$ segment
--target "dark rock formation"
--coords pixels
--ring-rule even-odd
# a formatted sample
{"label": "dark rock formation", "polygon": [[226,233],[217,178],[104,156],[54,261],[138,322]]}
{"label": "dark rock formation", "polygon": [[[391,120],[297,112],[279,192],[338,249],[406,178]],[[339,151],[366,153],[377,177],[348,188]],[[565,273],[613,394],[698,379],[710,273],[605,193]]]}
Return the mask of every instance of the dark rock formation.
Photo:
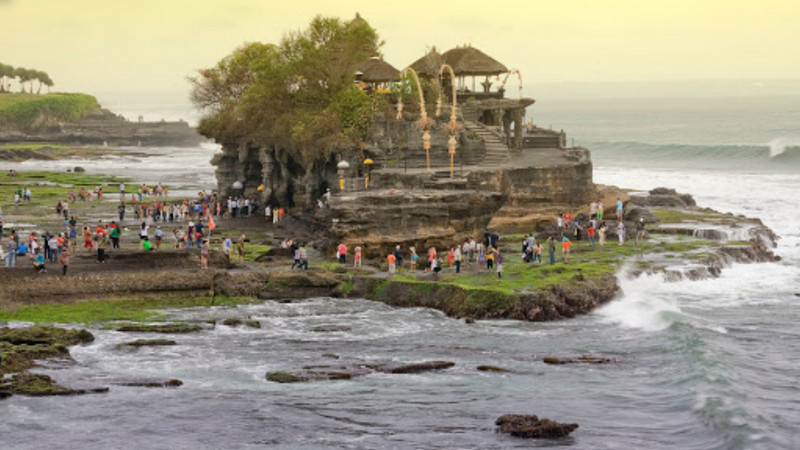
{"label": "dark rock formation", "polygon": [[377,372],[392,374],[410,374],[447,369],[456,364],[448,361],[424,361],[424,362],[404,364],[397,363],[375,364],[357,364],[337,366],[322,365],[318,366],[305,366],[302,371],[291,372],[281,371],[269,372],[265,375],[268,381],[280,383],[289,383],[313,381],[349,379]]}
{"label": "dark rock formation", "polygon": [[150,381],[146,380],[128,381],[124,381],[113,383],[120,386],[135,387],[146,387],[150,388],[159,387],[179,387],[183,385],[183,381],[176,379],[172,379],[164,381]]}
{"label": "dark rock formation", "polygon": [[239,318],[227,318],[222,321],[222,324],[231,327],[236,327],[241,326],[244,322],[245,319]]}
{"label": "dark rock formation", "polygon": [[446,369],[454,366],[455,363],[448,361],[425,361],[425,362],[406,364],[402,364],[396,365],[392,364],[373,366],[367,366],[381,372],[395,374],[406,374],[426,372],[429,371]]}
{"label": "dark rock formation", "polygon": [[500,417],[495,422],[500,432],[506,433],[516,437],[525,438],[538,438],[549,439],[566,437],[580,426],[577,424],[564,424],[553,421],[546,418],[539,419],[536,415],[528,415],[508,414]]}
{"label": "dark rock formation", "polygon": [[400,307],[427,307],[439,310],[452,317],[470,317],[480,319],[501,318],[534,321],[550,321],[573,317],[579,314],[584,314],[614,298],[619,290],[616,277],[610,276],[605,279],[574,281],[564,285],[553,285],[534,292],[526,293],[504,293],[493,290],[465,289],[449,284],[440,284],[433,281],[422,283],[410,283],[392,280],[384,280],[368,277],[354,278],[355,286],[347,295],[351,297],[363,297]]}
{"label": "dark rock formation", "polygon": [[350,326],[342,325],[321,325],[323,326],[318,326],[311,329],[312,332],[348,332],[352,329]]}
{"label": "dark rock formation", "polygon": [[589,356],[584,355],[576,358],[568,358],[546,357],[543,358],[543,362],[547,364],[555,365],[568,364],[578,363],[593,364],[603,364],[616,362],[615,360],[601,357]]}
{"label": "dark rock formation", "polygon": [[125,332],[146,332],[170,334],[178,334],[196,332],[203,330],[202,326],[195,324],[181,323],[159,324],[147,324],[133,323],[131,324],[121,325],[114,328],[116,331]]}
{"label": "dark rock formation", "polygon": [[512,372],[509,370],[504,368],[488,365],[480,365],[475,368],[479,371],[498,372]]}
{"label": "dark rock formation", "polygon": [[502,205],[505,199],[504,195],[496,191],[446,190],[414,190],[398,192],[391,190],[375,190],[357,195],[339,195],[330,204],[331,225],[329,243],[331,249],[341,241],[351,246],[360,245],[365,258],[383,257],[398,244],[404,248],[413,245],[420,249],[433,245],[440,247],[448,246],[465,238],[482,233],[495,213]]}
{"label": "dark rock formation", "polygon": [[117,345],[118,348],[124,348],[128,347],[132,348],[136,348],[148,346],[172,346],[177,345],[177,342],[173,340],[161,339],[142,339],[124,343],[122,343]]}

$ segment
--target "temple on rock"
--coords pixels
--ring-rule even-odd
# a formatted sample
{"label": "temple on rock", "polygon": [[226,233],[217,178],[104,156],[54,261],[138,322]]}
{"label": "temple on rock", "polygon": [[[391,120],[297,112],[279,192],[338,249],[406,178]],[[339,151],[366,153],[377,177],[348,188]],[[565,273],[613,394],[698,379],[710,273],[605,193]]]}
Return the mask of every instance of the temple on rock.
{"label": "temple on rock", "polygon": [[[380,99],[370,133],[356,152],[351,149],[336,154],[322,172],[308,173],[288,154],[269,147],[223,145],[223,152],[215,157],[219,192],[224,196],[259,196],[261,204],[313,209],[328,190],[333,194],[324,209],[331,224],[331,241],[358,243],[369,253],[371,245],[377,255],[383,243],[448,245],[492,227],[502,231],[533,232],[560,212],[588,203],[596,198],[589,152],[583,148],[568,148],[565,133],[541,128],[526,120],[526,109],[534,105],[534,99],[522,97],[522,75],[473,46],[461,46],[439,53],[435,47],[400,71],[378,56],[363,62],[353,76],[358,87]],[[518,93],[511,94],[509,81],[518,83]]]}

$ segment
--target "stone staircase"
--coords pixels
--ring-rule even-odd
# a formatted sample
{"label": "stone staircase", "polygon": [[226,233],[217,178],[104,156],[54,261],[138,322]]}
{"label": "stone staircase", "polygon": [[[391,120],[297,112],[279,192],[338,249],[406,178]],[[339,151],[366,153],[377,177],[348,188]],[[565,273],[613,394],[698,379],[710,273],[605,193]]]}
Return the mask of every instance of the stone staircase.
{"label": "stone staircase", "polygon": [[509,148],[498,134],[498,132],[489,127],[476,122],[468,121],[465,124],[465,129],[467,132],[471,131],[478,135],[485,143],[485,156],[481,165],[496,166],[506,163],[510,157]]}

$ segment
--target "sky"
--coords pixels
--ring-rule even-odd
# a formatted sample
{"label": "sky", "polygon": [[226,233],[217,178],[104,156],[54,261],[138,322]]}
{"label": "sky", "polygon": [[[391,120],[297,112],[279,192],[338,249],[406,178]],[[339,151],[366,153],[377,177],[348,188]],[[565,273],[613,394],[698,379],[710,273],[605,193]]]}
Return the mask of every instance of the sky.
{"label": "sky", "polygon": [[[552,92],[591,92],[635,86],[647,87],[664,80],[667,91],[680,80],[700,80],[699,91],[708,88],[708,80],[739,80],[723,85],[757,91],[766,87],[780,92],[785,80],[800,80],[800,3],[796,0],[513,0],[503,2],[406,0],[398,2],[367,0],[219,0],[0,0],[0,23],[4,44],[0,50],[0,62],[49,72],[59,91],[90,93],[99,97],[128,98],[161,96],[188,102],[189,85],[185,79],[198,69],[210,67],[242,43],[256,41],[277,43],[285,33],[305,28],[316,14],[351,19],[358,12],[374,27],[385,42],[382,51],[385,59],[400,70],[414,61],[434,45],[442,51],[468,43],[522,73],[526,96],[549,85]],[[516,91],[517,81],[509,81],[508,91]]]}

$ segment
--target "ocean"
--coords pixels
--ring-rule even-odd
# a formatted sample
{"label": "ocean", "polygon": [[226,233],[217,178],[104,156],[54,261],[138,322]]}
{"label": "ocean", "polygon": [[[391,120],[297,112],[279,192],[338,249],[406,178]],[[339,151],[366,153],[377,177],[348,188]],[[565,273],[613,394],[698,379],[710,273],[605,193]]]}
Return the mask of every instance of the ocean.
{"label": "ocean", "polygon": [[[663,186],[693,195],[700,206],[760,218],[780,236],[777,263],[732,265],[714,280],[666,282],[658,276],[630,278],[620,271],[622,294],[618,299],[589,315],[549,324],[487,319],[471,325],[426,308],[398,309],[366,300],[317,298],[298,302],[173,311],[175,318],[201,319],[248,315],[262,322],[262,329],[217,327],[212,331],[177,338],[180,346],[121,351],[114,346],[132,337],[97,327],[94,344],[70,349],[77,364],[45,370],[67,385],[96,386],[122,379],[182,379],[185,385],[175,390],[113,387],[110,393],[62,398],[13,397],[0,402],[0,438],[5,449],[75,448],[88,449],[327,449],[495,449],[518,448],[626,449],[800,449],[800,296],[800,204],[796,198],[800,180],[800,98],[643,99],[539,102],[530,115],[538,125],[567,130],[569,139],[592,150],[595,182],[639,190]],[[376,374],[350,380],[283,385],[265,381],[265,372],[333,362],[323,354],[339,354],[339,362],[450,360],[457,366],[442,372],[411,375]],[[581,425],[569,438],[551,441],[520,440],[495,433],[493,420],[505,413],[532,414]],[[616,359],[614,364],[549,366],[541,362],[542,356],[577,356],[587,353]],[[321,325],[347,325],[351,330],[317,334],[310,330]],[[487,373],[474,370],[481,363],[508,368],[512,373]],[[195,157],[198,173],[211,174],[205,158]]]}

